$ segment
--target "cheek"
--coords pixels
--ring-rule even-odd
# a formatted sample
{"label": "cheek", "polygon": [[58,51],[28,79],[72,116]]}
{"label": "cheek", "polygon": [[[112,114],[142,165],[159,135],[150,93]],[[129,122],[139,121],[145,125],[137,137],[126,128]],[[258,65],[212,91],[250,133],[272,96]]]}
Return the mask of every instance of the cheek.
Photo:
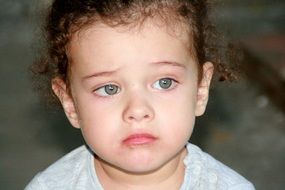
{"label": "cheek", "polygon": [[114,106],[106,105],[105,101],[93,96],[92,94],[88,93],[83,93],[81,96],[76,99],[76,106],[80,121],[83,127],[84,126],[95,125],[95,126],[104,124],[105,123],[112,120],[115,115],[114,112],[116,112]]}
{"label": "cheek", "polygon": [[195,120],[195,105],[196,101],[195,94],[188,92],[189,93],[184,93],[184,95],[178,96],[175,100],[167,102],[168,103],[163,104],[162,108],[159,112],[160,121],[163,122],[162,126],[166,126],[167,130],[163,129],[161,130],[168,133],[168,136],[172,136],[184,138],[190,137],[191,134],[194,126]]}
{"label": "cheek", "polygon": [[[165,121],[166,125],[170,126],[169,127],[169,132],[167,132],[173,135],[171,136],[174,136],[181,137],[186,135],[187,136],[191,135],[194,125],[195,121],[195,116],[190,111],[190,109],[189,108],[188,112],[177,112],[170,115],[169,118],[172,118]],[[188,113],[190,114],[187,114]]]}
{"label": "cheek", "polygon": [[98,155],[105,154],[105,150],[110,150],[117,146],[116,142],[118,142],[119,138],[118,134],[119,122],[116,122],[116,118],[113,117],[114,114],[109,114],[103,111],[98,111],[96,108],[95,111],[86,112],[83,117],[81,122],[82,124],[81,131],[84,138],[86,142],[93,151]]}
{"label": "cheek", "polygon": [[107,109],[105,105],[89,97],[85,97],[87,98],[83,98],[83,101],[78,101],[77,104],[78,113],[79,117],[79,121],[83,136],[89,145],[89,140],[92,144],[95,142],[100,142],[108,140],[110,136],[115,133],[118,128],[119,122],[120,124],[118,114],[114,113],[117,112],[114,107],[110,106]]}

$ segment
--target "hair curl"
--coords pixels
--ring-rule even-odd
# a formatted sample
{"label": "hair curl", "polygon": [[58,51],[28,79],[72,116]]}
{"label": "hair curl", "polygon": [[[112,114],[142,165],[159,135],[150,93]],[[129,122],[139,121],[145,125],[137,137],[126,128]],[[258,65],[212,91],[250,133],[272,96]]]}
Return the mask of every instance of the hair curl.
{"label": "hair curl", "polygon": [[[221,75],[220,80],[233,80],[235,77],[225,64],[231,56],[232,45],[226,48],[221,44],[214,26],[211,23],[208,18],[208,12],[209,2],[206,0],[54,0],[49,10],[46,21],[44,30],[46,47],[42,54],[42,56],[33,63],[32,68],[33,75],[36,89],[42,93],[45,100],[51,103],[58,100],[53,93],[51,87],[51,80],[56,77],[60,77],[68,84],[68,70],[69,62],[66,50],[73,33],[95,22],[102,22],[113,27],[121,25],[128,26],[139,24],[149,17],[159,16],[166,24],[170,21],[177,20],[189,26],[190,33],[195,56],[200,66],[207,61],[211,61],[214,65]],[[225,49],[231,50],[226,54]]]}

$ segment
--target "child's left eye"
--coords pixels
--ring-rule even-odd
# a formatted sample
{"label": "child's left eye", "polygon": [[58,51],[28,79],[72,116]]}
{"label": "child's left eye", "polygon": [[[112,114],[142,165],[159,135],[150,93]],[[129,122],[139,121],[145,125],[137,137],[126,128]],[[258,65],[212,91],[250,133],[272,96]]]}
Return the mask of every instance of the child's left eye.
{"label": "child's left eye", "polygon": [[152,87],[157,89],[164,90],[170,89],[174,87],[175,83],[177,83],[177,81],[173,79],[169,78],[163,78],[161,79],[160,79],[153,84]]}

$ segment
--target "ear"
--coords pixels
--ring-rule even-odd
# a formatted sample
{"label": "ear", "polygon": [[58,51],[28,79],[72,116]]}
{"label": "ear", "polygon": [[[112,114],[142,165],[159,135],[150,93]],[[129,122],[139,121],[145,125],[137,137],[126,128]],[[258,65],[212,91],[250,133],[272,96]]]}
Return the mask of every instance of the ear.
{"label": "ear", "polygon": [[59,99],[61,103],[63,108],[66,115],[73,127],[78,128],[80,128],[79,123],[79,119],[78,114],[75,108],[74,100],[73,99],[68,91],[66,84],[63,80],[58,77],[57,77],[52,80],[52,89],[55,94]]}
{"label": "ear", "polygon": [[211,62],[207,62],[203,64],[202,78],[201,80],[198,84],[197,99],[195,113],[196,116],[200,116],[204,114],[207,105],[209,94],[209,90],[211,81],[213,74],[214,68],[212,63]]}

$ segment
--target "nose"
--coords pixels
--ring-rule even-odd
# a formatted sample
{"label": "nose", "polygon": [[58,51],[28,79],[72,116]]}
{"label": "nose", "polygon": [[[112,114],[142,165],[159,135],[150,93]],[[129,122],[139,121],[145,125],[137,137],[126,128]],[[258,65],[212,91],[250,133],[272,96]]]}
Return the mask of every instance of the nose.
{"label": "nose", "polygon": [[138,96],[132,96],[134,97],[130,97],[123,112],[123,117],[124,121],[128,123],[139,122],[146,122],[151,121],[154,117],[154,111],[150,104],[149,103],[145,98]]}

